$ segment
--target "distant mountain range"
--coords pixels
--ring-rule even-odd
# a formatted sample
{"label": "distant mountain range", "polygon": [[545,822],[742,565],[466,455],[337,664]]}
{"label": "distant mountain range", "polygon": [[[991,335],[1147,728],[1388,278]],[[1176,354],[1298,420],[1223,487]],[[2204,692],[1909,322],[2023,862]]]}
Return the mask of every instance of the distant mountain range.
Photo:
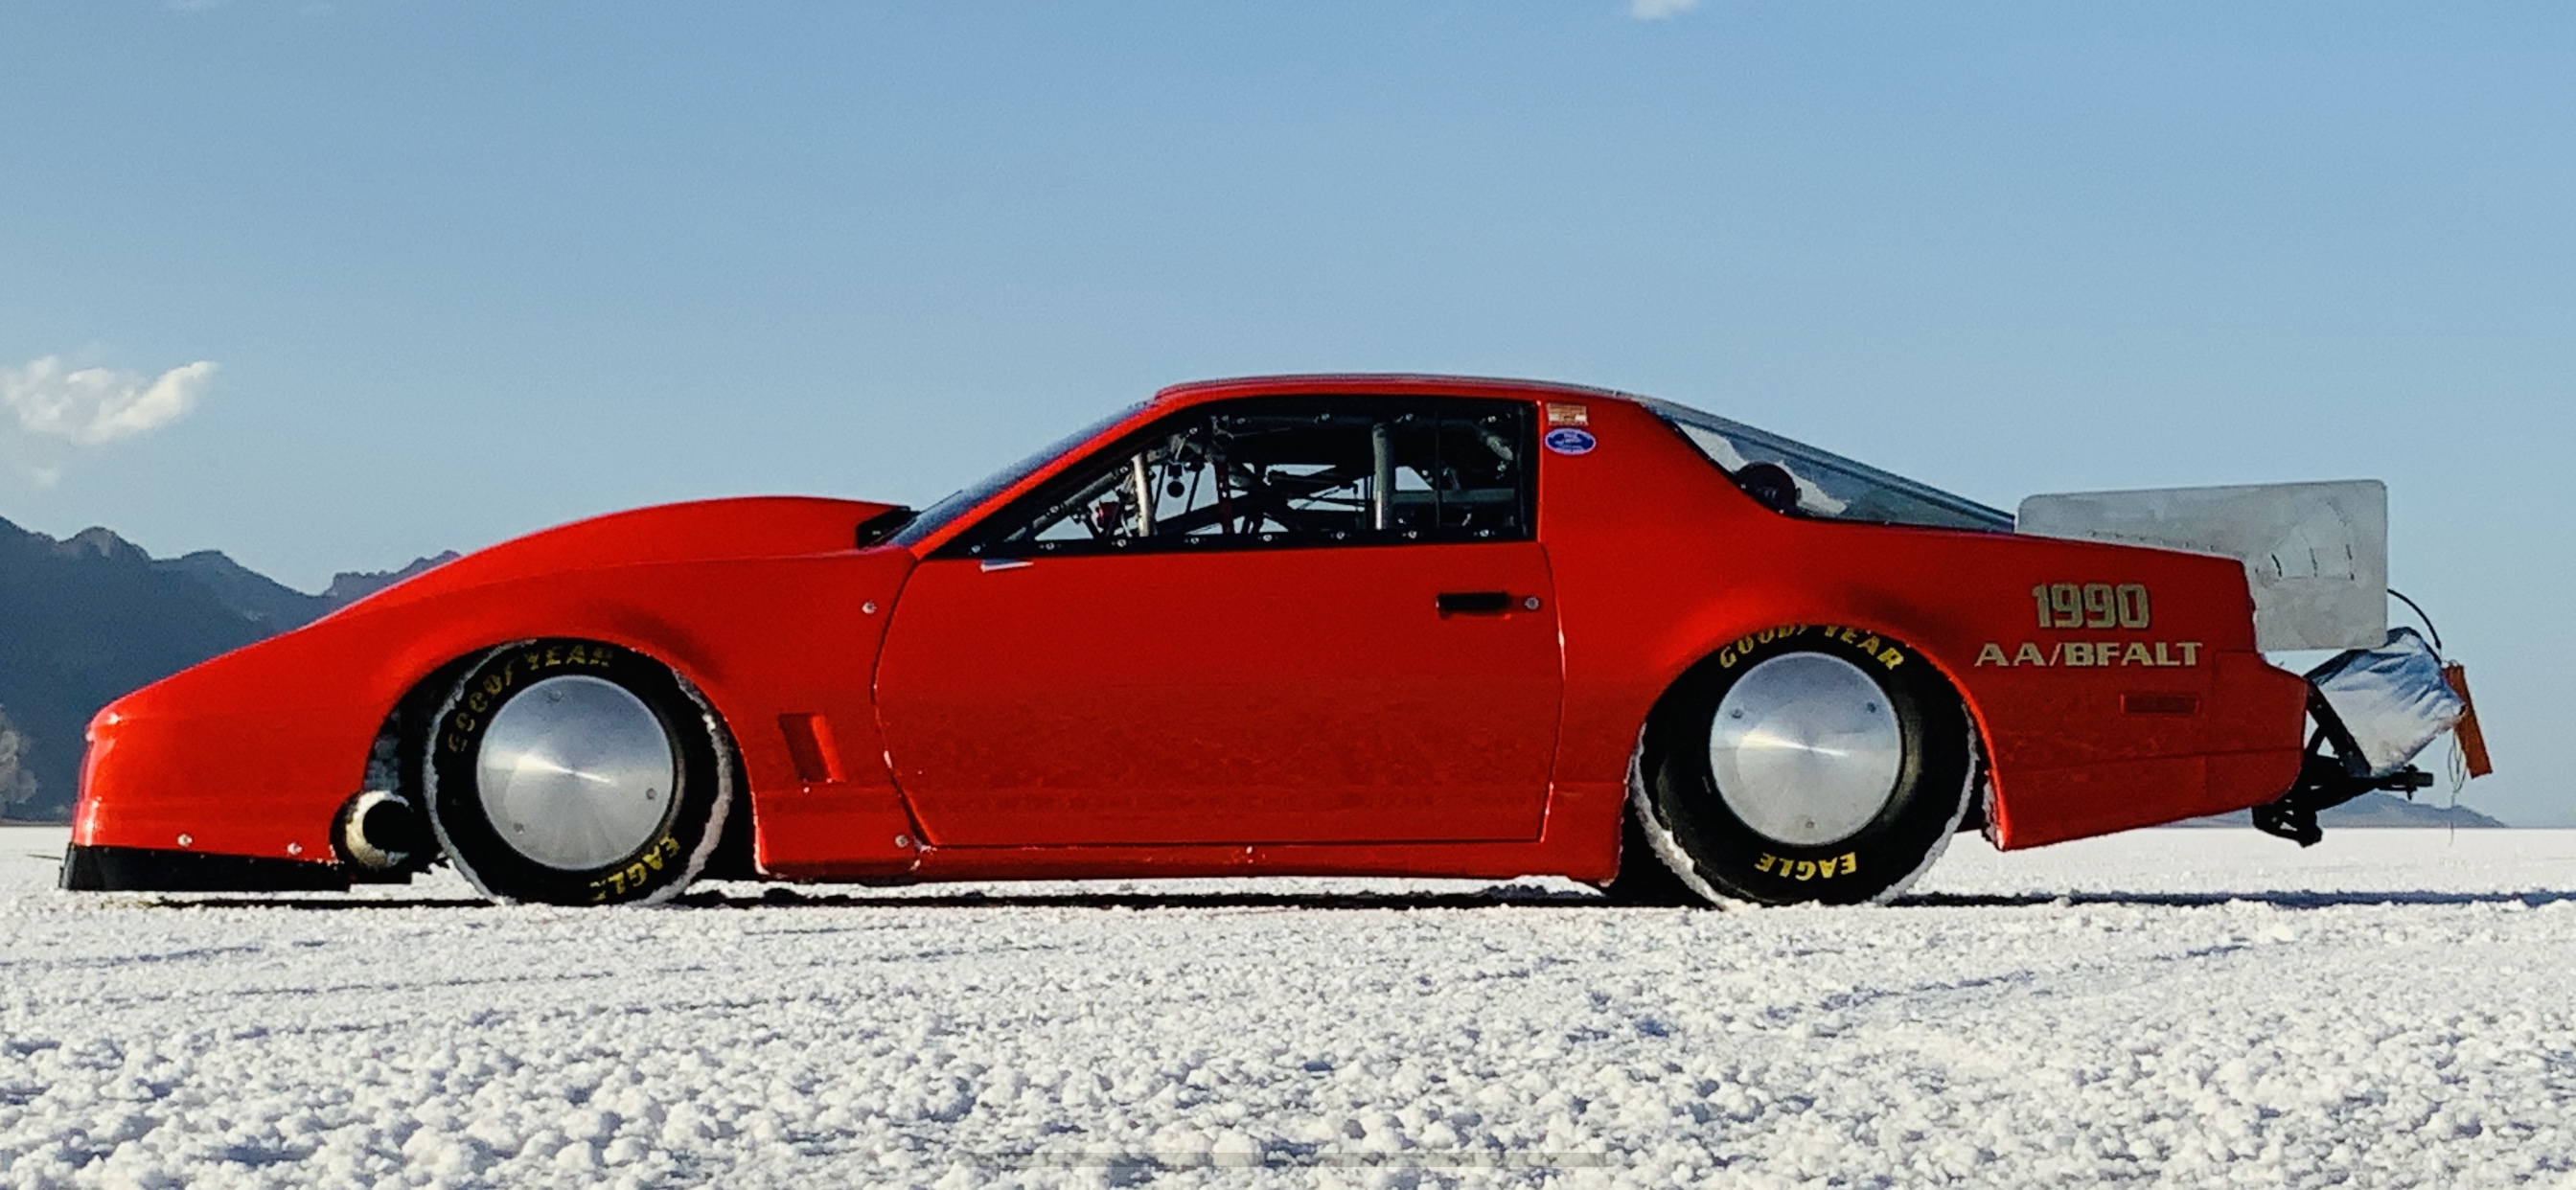
{"label": "distant mountain range", "polygon": [[[2386,792],[2370,792],[2342,805],[2319,812],[2318,823],[2326,829],[2451,827],[2462,829],[2506,828],[2507,824],[2464,807],[2411,800]],[[2250,813],[2242,810],[2227,814],[2187,820],[2173,825],[2180,827],[2251,827]]]}
{"label": "distant mountain range", "polygon": [[87,722],[102,706],[125,693],[220,653],[305,624],[364,596],[457,556],[449,552],[387,573],[342,573],[319,595],[295,591],[210,550],[159,560],[105,528],[90,528],[61,541],[0,519],[0,818],[27,821],[65,821],[74,797]]}

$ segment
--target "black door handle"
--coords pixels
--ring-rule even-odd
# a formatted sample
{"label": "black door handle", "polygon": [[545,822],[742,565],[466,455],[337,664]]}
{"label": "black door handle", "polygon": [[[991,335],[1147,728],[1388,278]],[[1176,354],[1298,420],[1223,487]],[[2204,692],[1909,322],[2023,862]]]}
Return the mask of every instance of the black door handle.
{"label": "black door handle", "polygon": [[1496,614],[1508,610],[1512,599],[1506,591],[1471,591],[1467,592],[1441,592],[1436,597],[1437,610],[1442,614]]}

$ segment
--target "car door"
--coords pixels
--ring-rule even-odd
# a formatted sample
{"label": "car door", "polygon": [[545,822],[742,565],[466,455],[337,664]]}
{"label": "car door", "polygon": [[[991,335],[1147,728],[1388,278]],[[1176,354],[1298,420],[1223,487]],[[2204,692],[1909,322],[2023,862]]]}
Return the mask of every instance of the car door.
{"label": "car door", "polygon": [[1330,396],[1240,399],[1182,410],[1111,446],[972,530],[916,570],[895,608],[878,674],[877,699],[895,774],[931,842],[945,846],[1535,839],[1544,811],[1563,685],[1553,594],[1533,523],[1531,411],[1522,402]]}

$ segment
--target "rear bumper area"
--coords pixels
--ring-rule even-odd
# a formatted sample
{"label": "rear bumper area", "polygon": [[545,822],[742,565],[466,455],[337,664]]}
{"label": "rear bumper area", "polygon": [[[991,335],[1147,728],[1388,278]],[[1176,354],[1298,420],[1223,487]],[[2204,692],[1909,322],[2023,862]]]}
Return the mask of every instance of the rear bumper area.
{"label": "rear bumper area", "polygon": [[77,891],[203,892],[347,891],[351,883],[344,869],[334,864],[188,851],[74,844],[68,848],[60,870],[60,888]]}

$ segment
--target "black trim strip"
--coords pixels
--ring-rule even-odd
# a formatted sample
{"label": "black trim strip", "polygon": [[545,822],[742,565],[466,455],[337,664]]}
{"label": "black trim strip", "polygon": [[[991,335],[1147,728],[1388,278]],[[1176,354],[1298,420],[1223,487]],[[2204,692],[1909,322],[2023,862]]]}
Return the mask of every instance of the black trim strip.
{"label": "black trim strip", "polygon": [[910,524],[919,514],[914,509],[904,506],[895,506],[865,519],[856,526],[854,537],[854,548],[864,549],[882,542]]}
{"label": "black trim strip", "polygon": [[1469,592],[1440,592],[1435,599],[1436,610],[1441,614],[1498,614],[1509,610],[1510,596],[1506,591],[1473,591]]}
{"label": "black trim strip", "polygon": [[345,891],[351,886],[346,870],[334,864],[283,859],[129,847],[72,845],[68,848],[60,871],[59,887],[76,891],[224,892],[279,891]]}

